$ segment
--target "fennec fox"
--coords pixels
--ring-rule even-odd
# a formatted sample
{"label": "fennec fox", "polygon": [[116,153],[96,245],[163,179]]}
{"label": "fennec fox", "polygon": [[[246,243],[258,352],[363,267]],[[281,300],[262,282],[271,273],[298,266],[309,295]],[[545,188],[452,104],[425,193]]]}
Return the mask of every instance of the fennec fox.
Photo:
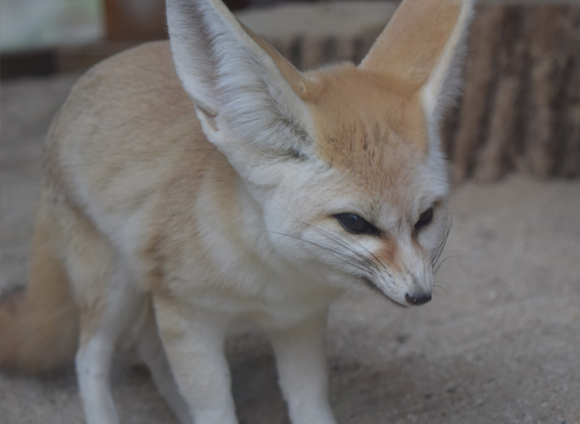
{"label": "fennec fox", "polygon": [[298,71],[278,53],[237,21],[219,0],[167,0],[170,42],[151,43],[118,55],[93,68],[77,83],[53,124],[48,139],[42,192],[37,212],[29,288],[25,296],[2,308],[2,364],[41,370],[63,361],[75,351],[79,385],[87,424],[111,424],[120,422],[109,390],[108,371],[117,340],[131,333],[158,387],[182,424],[233,424],[237,422],[224,352],[224,333],[231,320],[248,319],[264,328],[273,343],[283,395],[293,424],[335,424],[327,398],[324,332],[328,306],[353,284],[366,284],[400,305],[419,305],[431,300],[434,269],[448,230],[446,203],[449,187],[437,129],[443,110],[457,92],[458,64],[472,7],[470,0],[405,0],[360,66],[348,63],[304,73]]}

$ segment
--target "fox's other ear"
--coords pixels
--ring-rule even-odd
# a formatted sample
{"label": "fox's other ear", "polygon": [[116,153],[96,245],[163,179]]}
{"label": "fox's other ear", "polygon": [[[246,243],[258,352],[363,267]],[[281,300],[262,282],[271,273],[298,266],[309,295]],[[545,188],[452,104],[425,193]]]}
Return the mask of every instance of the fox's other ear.
{"label": "fox's other ear", "polygon": [[387,26],[358,68],[379,74],[407,89],[421,90],[421,96],[427,116],[432,122],[438,122],[442,112],[454,98],[457,93],[460,82],[460,70],[461,60],[464,54],[464,42],[473,9],[473,0],[404,0]]}
{"label": "fox's other ear", "polygon": [[305,88],[305,77],[268,45],[240,24],[220,0],[167,0],[167,13],[171,47],[177,73],[186,91],[193,100],[198,117],[209,140],[230,157],[229,152],[255,147],[281,151],[300,151],[301,144],[308,142],[308,111],[298,94]]}

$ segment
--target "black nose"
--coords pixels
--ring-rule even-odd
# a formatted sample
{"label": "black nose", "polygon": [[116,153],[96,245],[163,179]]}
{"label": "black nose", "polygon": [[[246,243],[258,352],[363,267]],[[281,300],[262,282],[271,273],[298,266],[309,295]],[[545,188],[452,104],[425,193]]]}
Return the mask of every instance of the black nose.
{"label": "black nose", "polygon": [[422,305],[428,302],[432,299],[432,297],[430,293],[410,293],[412,294],[407,293],[405,296],[405,299],[408,304],[416,306],[418,305]]}

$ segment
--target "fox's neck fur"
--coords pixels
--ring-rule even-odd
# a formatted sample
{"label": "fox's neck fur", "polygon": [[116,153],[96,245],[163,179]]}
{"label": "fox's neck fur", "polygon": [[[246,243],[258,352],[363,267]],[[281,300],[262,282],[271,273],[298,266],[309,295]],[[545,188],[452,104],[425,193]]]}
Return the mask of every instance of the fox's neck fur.
{"label": "fox's neck fur", "polygon": [[205,282],[200,289],[199,301],[213,310],[219,310],[226,314],[241,315],[267,328],[284,327],[300,319],[304,314],[313,313],[325,307],[343,293],[323,278],[330,272],[316,264],[299,268],[271,242],[271,235],[264,221],[265,217],[261,206],[244,182],[222,156],[210,163],[200,184],[198,197],[195,205],[196,231],[207,253],[208,265],[214,267],[224,277]]}

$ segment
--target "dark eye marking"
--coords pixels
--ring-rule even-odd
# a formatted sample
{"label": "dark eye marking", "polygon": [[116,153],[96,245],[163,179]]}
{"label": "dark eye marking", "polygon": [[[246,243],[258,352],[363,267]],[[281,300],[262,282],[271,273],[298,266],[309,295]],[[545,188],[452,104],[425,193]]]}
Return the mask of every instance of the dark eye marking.
{"label": "dark eye marking", "polygon": [[432,221],[434,214],[434,212],[433,207],[430,207],[421,214],[418,221],[415,224],[415,230],[418,231],[422,228],[430,224]]}
{"label": "dark eye marking", "polygon": [[303,161],[309,158],[303,153],[298,150],[294,149],[292,149],[288,151],[288,154],[291,158],[296,159]]}
{"label": "dark eye marking", "polygon": [[339,214],[333,215],[342,226],[345,230],[353,234],[366,234],[376,236],[380,235],[380,231],[378,229],[363,218],[356,214],[350,213],[341,213]]}

